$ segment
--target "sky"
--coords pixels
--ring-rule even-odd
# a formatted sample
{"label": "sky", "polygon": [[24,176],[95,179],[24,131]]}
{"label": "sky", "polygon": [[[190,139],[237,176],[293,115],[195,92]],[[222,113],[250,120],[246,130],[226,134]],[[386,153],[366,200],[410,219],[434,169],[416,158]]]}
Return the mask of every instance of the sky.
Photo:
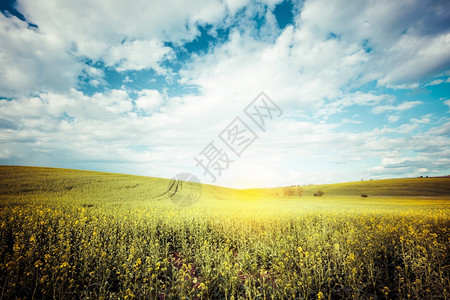
{"label": "sky", "polygon": [[375,1],[325,0],[288,1],[206,0],[183,1],[59,0],[1,0],[0,8],[0,164],[71,168],[171,178],[182,172],[192,173],[202,182],[237,188],[264,187],[326,183],[388,178],[448,175],[450,169],[450,1],[380,0]]}

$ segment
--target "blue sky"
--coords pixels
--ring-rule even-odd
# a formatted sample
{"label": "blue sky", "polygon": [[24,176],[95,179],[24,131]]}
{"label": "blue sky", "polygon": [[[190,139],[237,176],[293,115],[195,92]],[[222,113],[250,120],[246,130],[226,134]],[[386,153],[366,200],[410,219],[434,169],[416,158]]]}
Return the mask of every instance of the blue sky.
{"label": "blue sky", "polygon": [[[450,7],[449,1],[327,1],[323,0],[291,1],[201,0],[164,3],[144,1],[49,1],[18,0],[0,2],[0,164],[44,166],[96,170],[171,178],[181,172],[193,172],[202,182],[211,183],[211,177],[194,160],[212,142],[233,161],[217,177],[215,184],[240,188],[249,187],[352,181],[360,179],[448,175],[450,171]],[[258,137],[238,158],[218,136],[239,115]],[[263,91],[284,113],[272,118],[263,132],[245,115],[243,109]],[[210,172],[219,172],[211,166]]]}

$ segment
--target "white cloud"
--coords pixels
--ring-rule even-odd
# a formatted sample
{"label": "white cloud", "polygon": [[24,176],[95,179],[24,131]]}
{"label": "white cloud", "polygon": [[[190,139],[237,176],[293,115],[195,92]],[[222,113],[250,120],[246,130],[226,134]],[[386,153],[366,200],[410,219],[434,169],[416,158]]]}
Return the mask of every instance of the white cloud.
{"label": "white cloud", "polygon": [[142,90],[138,92],[138,97],[136,101],[135,100],[136,106],[136,107],[143,110],[147,113],[151,113],[155,111],[162,104],[164,99],[162,95],[156,90]]}
{"label": "white cloud", "polygon": [[428,115],[421,116],[423,117],[419,119],[417,118],[413,118],[409,120],[413,123],[424,124],[429,124],[431,121],[430,117],[431,119],[432,115],[431,114],[426,114]]}
{"label": "white cloud", "polygon": [[116,114],[124,113],[130,111],[132,108],[132,102],[130,98],[127,93],[123,90],[113,90],[106,93],[98,93],[93,95],[92,101],[105,108],[106,110]]}
{"label": "white cloud", "polygon": [[425,85],[428,86],[438,85],[440,84],[444,82],[446,82],[442,79],[437,79],[433,80],[427,84]]}
{"label": "white cloud", "polygon": [[250,0],[225,0],[226,6],[231,15],[234,15],[236,12],[249,3]]}
{"label": "white cloud", "polygon": [[390,62],[392,62],[396,59],[402,63],[400,64],[397,63],[396,68],[392,68],[388,74],[378,81],[381,85],[393,83],[417,81],[423,78],[434,75],[437,71],[441,71],[450,65],[450,33],[435,37],[423,36],[416,36],[414,31],[410,34],[406,34],[400,38],[399,42],[391,49]]}
{"label": "white cloud", "polygon": [[[0,15],[0,62],[6,71],[0,74],[0,95],[14,98],[0,101],[0,119],[5,128],[0,129],[0,139],[4,146],[0,154],[1,162],[72,166],[171,177],[178,171],[202,172],[194,166],[193,157],[222,131],[262,89],[285,111],[282,118],[274,122],[231,168],[218,183],[240,187],[252,185],[277,185],[359,179],[371,174],[379,176],[410,174],[427,170],[441,172],[447,171],[450,143],[448,136],[450,126],[439,112],[422,116],[413,110],[408,118],[399,119],[401,113],[419,105],[428,105],[426,101],[407,101],[398,90],[395,97],[385,88],[411,89],[442,75],[449,64],[449,33],[444,29],[446,3],[428,5],[418,0],[395,2],[389,1],[363,2],[309,0],[305,2],[295,24],[279,29],[273,12],[260,3],[235,0],[164,3],[136,1],[132,4],[119,1],[43,1],[19,0],[18,7],[27,19],[38,25],[38,29],[29,28],[25,22]],[[108,89],[105,72],[96,62],[100,61],[119,72],[153,70],[162,75],[174,73],[164,61],[177,59],[176,54],[165,42],[180,46],[198,36],[197,25],[210,24],[209,32],[214,33],[233,24],[229,38],[203,54],[194,55],[183,64],[179,74],[181,87],[197,86],[198,92],[172,96],[162,87],[156,91],[154,78],[139,78],[140,71],[123,78],[123,88]],[[78,75],[85,83],[102,88],[91,96],[76,89]],[[258,30],[252,15],[257,13],[265,21]],[[345,111],[350,108],[366,107],[355,116]],[[133,80],[133,86],[143,86],[141,90],[134,90],[125,85]],[[335,113],[343,113],[341,119],[330,121]],[[240,10],[244,16],[238,21],[233,16]],[[269,1],[269,7],[273,8],[277,1]],[[81,61],[93,62],[91,67]],[[374,114],[363,114],[368,109]],[[444,104],[450,107],[449,99]]]}
{"label": "white cloud", "polygon": [[226,6],[220,1],[209,1],[203,0],[191,1],[188,6],[183,0],[164,5],[156,2],[136,1],[132,5],[118,1],[97,1],[93,4],[89,1],[59,1],[55,3],[49,0],[40,1],[18,0],[16,6],[29,22],[36,24],[38,28],[28,26],[27,22],[22,21],[13,16],[7,17],[0,13],[0,63],[4,71],[0,75],[0,95],[9,97],[21,93],[34,93],[45,90],[65,91],[76,86],[78,75],[88,76],[87,82],[92,86],[97,87],[104,84],[102,76],[83,72],[82,70],[89,72],[89,68],[83,67],[82,61],[86,59],[94,62],[103,61],[106,65],[115,67],[119,72],[127,70],[140,70],[152,68],[163,75],[167,72],[161,65],[162,60],[175,58],[170,48],[164,46],[163,42],[168,41],[178,44],[194,39],[198,33],[197,25],[216,24],[223,21],[226,16]]}
{"label": "white cloud", "polygon": [[[288,25],[274,43],[257,41],[246,33],[242,33],[235,31],[231,34],[228,42],[214,49],[214,51],[202,57],[197,57],[187,69],[181,71],[182,83],[197,85],[204,96],[210,98],[217,98],[216,95],[229,95],[233,99],[247,101],[263,90],[277,101],[290,113],[297,113],[301,110],[314,111],[321,106],[325,98],[334,99],[342,94],[340,88],[358,77],[362,64],[366,58],[365,54],[355,46],[341,45],[335,41],[315,41],[313,36],[305,35],[303,30],[296,30]],[[320,60],[310,59],[319,56]]]}
{"label": "white cloud", "polygon": [[419,87],[419,84],[417,83],[405,83],[401,84],[388,84],[386,85],[387,87],[395,90],[408,89],[415,89]]}
{"label": "white cloud", "polygon": [[140,40],[135,40],[133,41],[127,41],[117,46],[111,48],[107,50],[104,60],[107,66],[113,66],[120,72],[130,70],[140,70],[152,68],[158,72],[163,74],[166,73],[164,69],[158,65],[166,57],[174,56],[173,51],[170,47],[165,47],[162,43],[155,40],[146,41]]}
{"label": "white cloud", "polygon": [[443,103],[448,106],[449,106],[449,113],[450,111],[450,99],[446,100],[443,102]]}
{"label": "white cloud", "polygon": [[365,1],[351,2],[345,0],[337,1],[318,0],[305,2],[304,9],[298,20],[302,27],[310,28],[316,36],[324,38],[331,32],[340,36],[340,40],[349,42],[364,46],[370,55],[363,80],[378,80],[379,85],[394,85],[410,84],[448,68],[450,64],[450,35],[447,24],[450,8],[449,2],[435,1],[428,3],[418,0],[393,2],[388,0],[372,2]]}
{"label": "white cloud", "polygon": [[420,101],[405,101],[400,104],[396,106],[394,105],[382,105],[374,107],[372,110],[373,113],[378,114],[385,112],[392,111],[403,111],[408,110],[421,104],[423,103]]}
{"label": "white cloud", "polygon": [[214,24],[221,22],[226,15],[226,6],[220,1],[199,0],[187,2],[180,0],[169,3],[150,2],[142,0],[134,1],[132,5],[119,1],[104,0],[93,3],[89,1],[59,1],[55,3],[49,0],[37,2],[28,0],[20,0],[17,4],[18,8],[29,21],[39,26],[39,30],[44,34],[62,38],[67,45],[72,45],[74,54],[97,61],[104,61],[107,65],[116,67],[118,71],[131,70],[139,70],[153,68],[159,72],[164,73],[159,63],[162,59],[171,54],[170,48],[164,46],[162,41],[168,41],[179,44],[192,40],[198,35],[197,25]]}
{"label": "white cloud", "polygon": [[82,81],[87,81],[90,85],[94,87],[98,87],[101,85],[107,85],[107,83],[105,79],[104,80],[105,75],[104,71],[101,69],[86,65],[84,65],[84,67],[81,73],[80,77]]}
{"label": "white cloud", "polygon": [[399,116],[395,115],[389,115],[387,118],[389,123],[393,123],[397,122],[400,118]]}
{"label": "white cloud", "polygon": [[2,67],[2,72],[0,72],[0,95],[10,97],[19,94],[33,93],[40,90],[67,90],[71,87],[76,85],[76,78],[81,70],[81,65],[74,56],[69,53],[70,47],[61,36],[52,34],[44,34],[38,30],[29,26],[24,22],[13,16],[7,17],[0,12],[0,64]]}
{"label": "white cloud", "polygon": [[[189,2],[189,5],[180,0],[165,4],[156,2],[136,1],[132,5],[119,1],[97,1],[93,3],[87,0],[74,2],[66,0],[55,3],[45,0],[38,3],[28,0],[22,0],[17,3],[19,9],[27,19],[39,26],[43,32],[56,33],[63,37],[68,31],[72,34],[69,38],[77,43],[78,51],[83,55],[94,58],[102,56],[106,49],[112,45],[119,45],[124,38],[168,40],[179,42],[183,40],[192,40],[196,34],[196,24],[214,24],[223,18],[225,12],[223,4],[219,1],[212,1],[198,0]],[[79,16],[83,16],[83,22],[80,22]]]}
{"label": "white cloud", "polygon": [[[217,102],[197,96],[166,99],[154,90],[137,91],[136,107],[151,112],[151,116],[136,114],[129,95],[124,90],[113,90],[89,96],[73,90],[68,95],[51,93],[46,93],[34,98],[22,98],[12,101],[0,101],[0,112],[3,117],[19,122],[19,129],[2,133],[1,140],[10,142],[5,148],[11,158],[38,156],[44,162],[50,164],[53,157],[58,157],[62,164],[72,160],[77,161],[82,158],[84,166],[95,169],[108,162],[112,162],[124,172],[170,177],[176,172],[186,170],[199,174],[203,182],[208,182],[209,178],[201,175],[203,170],[194,167],[193,156],[198,154],[211,140],[217,139],[217,135],[242,107],[235,111],[224,106],[217,107]],[[326,177],[331,181],[368,177],[362,170],[350,175],[343,171],[343,165],[361,168],[367,158],[393,157],[390,161],[385,159],[375,175],[392,174],[414,167],[400,164],[407,159],[392,161],[396,157],[402,158],[402,151],[420,150],[424,159],[435,161],[432,156],[450,146],[448,135],[449,123],[445,126],[435,127],[421,134],[416,133],[417,126],[429,126],[428,120],[433,116],[427,115],[397,127],[377,129],[355,133],[340,131],[339,124],[323,124],[310,120],[299,121],[279,118],[265,133],[258,132],[260,137],[231,167],[217,183],[237,187],[310,183],[314,177],[316,183],[324,182]],[[383,135],[396,132],[400,137],[388,138]],[[22,114],[22,106],[31,108],[28,115]],[[72,123],[63,118],[64,113],[73,118]],[[442,170],[446,164],[436,164],[435,169]],[[392,149],[402,149],[396,154],[392,156]],[[403,134],[411,135],[407,140]],[[20,143],[14,145],[12,141]]]}
{"label": "white cloud", "polygon": [[91,79],[89,82],[90,85],[94,87],[98,87],[100,85],[100,81],[96,79]]}
{"label": "white cloud", "polygon": [[379,103],[392,102],[395,100],[395,97],[388,95],[378,95],[371,93],[364,93],[357,91],[359,92],[344,95],[338,99],[332,101],[328,104],[326,104],[324,108],[319,111],[319,115],[329,115],[341,112],[347,107],[356,105],[361,106],[373,106],[381,104]]}

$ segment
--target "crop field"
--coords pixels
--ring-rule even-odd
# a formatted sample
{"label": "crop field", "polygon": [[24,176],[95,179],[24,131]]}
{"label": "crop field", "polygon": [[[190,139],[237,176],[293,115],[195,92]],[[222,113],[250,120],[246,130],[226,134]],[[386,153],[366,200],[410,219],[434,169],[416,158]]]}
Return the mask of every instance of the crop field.
{"label": "crop field", "polygon": [[[450,178],[430,178],[371,181],[334,185],[304,187],[304,196],[285,197],[280,189],[235,190],[203,184],[202,196],[195,205],[185,208],[174,205],[166,194],[170,180],[117,174],[60,169],[2,166],[0,172],[0,299],[258,299],[448,299],[450,295]],[[325,191],[322,197],[311,196],[318,189]],[[361,198],[360,193],[368,193],[368,198]]]}

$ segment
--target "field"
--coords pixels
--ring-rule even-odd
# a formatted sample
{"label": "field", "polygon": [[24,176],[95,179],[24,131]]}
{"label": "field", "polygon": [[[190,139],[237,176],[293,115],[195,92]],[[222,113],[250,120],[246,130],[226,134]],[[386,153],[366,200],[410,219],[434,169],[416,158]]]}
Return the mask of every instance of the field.
{"label": "field", "polygon": [[[235,190],[203,184],[202,196],[196,205],[184,208],[173,205],[166,193],[170,181],[164,179],[105,173],[59,169],[1,166],[0,174],[0,299],[80,299],[335,299],[448,299],[450,295],[450,178],[429,178],[355,182],[344,184],[304,187],[304,197],[284,197],[281,189]],[[319,189],[326,193],[321,197],[311,196]],[[367,198],[360,197],[360,193],[367,193]]]}

